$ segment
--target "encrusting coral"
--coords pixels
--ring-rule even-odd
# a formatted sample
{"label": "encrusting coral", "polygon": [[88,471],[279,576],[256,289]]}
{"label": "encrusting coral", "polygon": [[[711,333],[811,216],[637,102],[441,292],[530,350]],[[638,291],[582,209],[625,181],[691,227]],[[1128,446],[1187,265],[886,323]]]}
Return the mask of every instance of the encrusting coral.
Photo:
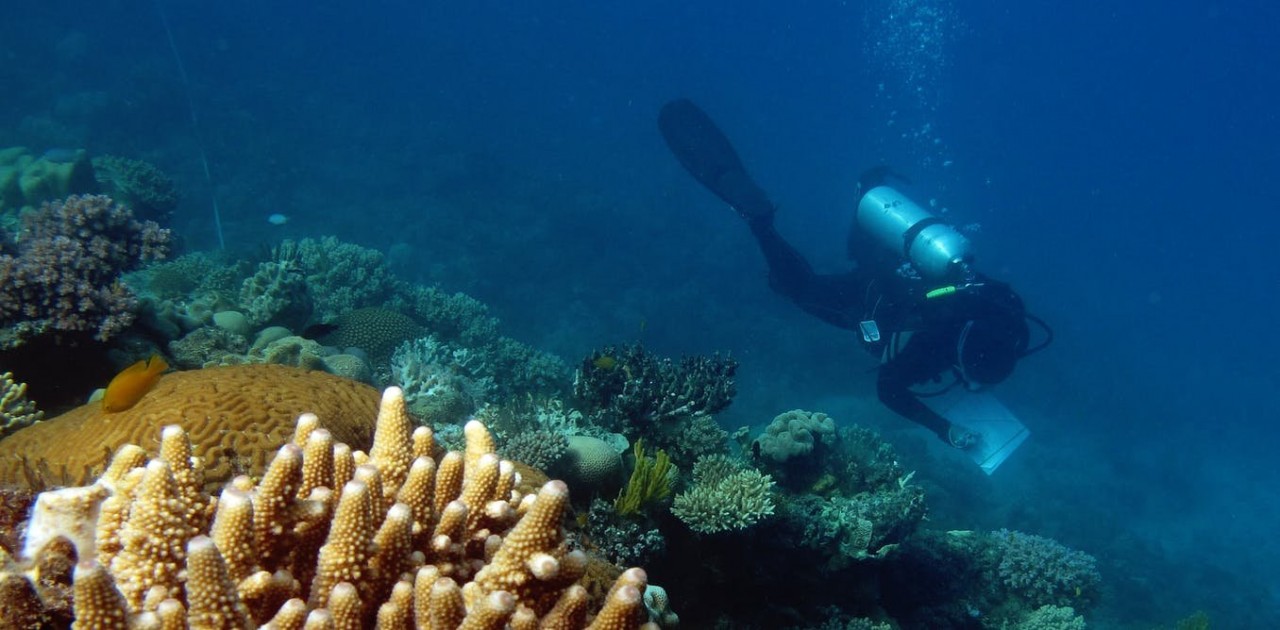
{"label": "encrusting coral", "polygon": [[134,407],[117,413],[104,414],[101,403],[90,403],[18,431],[0,441],[0,483],[36,486],[79,484],[101,472],[112,451],[127,443],[150,444],[163,426],[179,421],[192,434],[208,483],[216,485],[241,473],[260,474],[275,454],[274,450],[291,436],[293,419],[306,410],[324,415],[335,440],[366,449],[373,435],[373,419],[379,391],[367,385],[321,372],[274,365],[241,365],[166,374]]}
{"label": "encrusting coral", "polygon": [[382,395],[373,445],[368,454],[339,445],[311,413],[299,416],[292,440],[280,449],[260,481],[239,477],[226,486],[217,500],[203,492],[202,468],[185,431],[175,425],[163,429],[158,457],[147,461],[138,447],[123,447],[107,472],[90,487],[42,493],[28,529],[28,540],[56,540],[61,533],[93,530],[91,543],[76,535],[80,562],[75,571],[74,613],[78,627],[112,628],[143,627],[243,628],[265,623],[277,628],[327,627],[340,628],[584,628],[612,630],[650,627],[643,597],[648,580],[643,569],[631,568],[617,578],[596,615],[590,615],[587,591],[579,582],[587,572],[588,555],[568,548],[561,522],[568,507],[568,486],[551,480],[532,494],[521,493],[513,464],[497,459],[489,431],[478,421],[467,423],[465,452],[439,455],[431,428],[413,428],[399,388],[390,388]]}

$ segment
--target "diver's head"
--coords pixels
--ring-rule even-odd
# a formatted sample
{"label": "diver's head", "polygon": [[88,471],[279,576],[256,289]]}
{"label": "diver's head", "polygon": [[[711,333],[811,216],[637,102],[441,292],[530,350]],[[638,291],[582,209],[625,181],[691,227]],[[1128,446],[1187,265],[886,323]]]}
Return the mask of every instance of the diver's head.
{"label": "diver's head", "polygon": [[1025,308],[1020,298],[1007,284],[991,281],[971,285],[956,295],[958,299],[967,301],[962,310],[970,316],[964,321],[958,336],[956,350],[956,370],[969,387],[979,387],[996,384],[1006,379],[1012,372],[1018,360],[1026,354],[1030,336]]}

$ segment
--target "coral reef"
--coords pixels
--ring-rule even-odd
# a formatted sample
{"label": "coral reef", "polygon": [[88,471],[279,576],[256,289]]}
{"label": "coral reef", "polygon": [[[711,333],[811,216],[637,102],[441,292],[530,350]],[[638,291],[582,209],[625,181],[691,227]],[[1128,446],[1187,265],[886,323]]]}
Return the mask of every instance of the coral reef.
{"label": "coral reef", "polygon": [[515,434],[499,447],[499,454],[508,459],[525,463],[536,468],[549,469],[556,465],[568,449],[568,440],[564,434],[543,430],[535,430]]}
{"label": "coral reef", "polygon": [[674,460],[684,462],[693,462],[705,455],[724,453],[730,436],[710,414],[699,413],[692,416],[676,438],[669,451]]}
{"label": "coral reef", "polygon": [[18,430],[39,422],[43,417],[43,413],[37,409],[34,403],[26,398],[26,384],[14,382],[12,373],[7,372],[0,375],[0,439]]}
{"label": "coral reef", "polygon": [[1039,608],[1013,623],[1006,623],[1004,627],[1020,630],[1083,630],[1087,627],[1083,617],[1078,616],[1071,607],[1063,607],[1046,605]]}
{"label": "coral reef", "polygon": [[816,447],[829,444],[835,437],[835,425],[833,420],[822,412],[809,412],[797,409],[780,414],[767,426],[763,435],[758,438],[761,455],[777,463],[786,463],[792,459],[805,457],[813,453]]}
{"label": "coral reef", "polygon": [[939,532],[925,530],[918,532],[900,546],[882,574],[882,586],[891,596],[885,599],[887,609],[899,622],[915,627],[954,627],[980,620],[985,628],[1082,628],[1083,621],[1078,615],[1091,609],[1099,599],[1099,579],[1091,557],[1045,538],[1004,530],[987,533],[964,531]]}
{"label": "coral reef", "polygon": [[574,376],[574,394],[580,406],[593,422],[613,431],[621,432],[633,441],[643,437],[656,447],[672,450],[678,447],[679,437],[695,416],[714,414],[730,405],[736,390],[733,377],[737,364],[732,359],[716,357],[684,357],[678,362],[653,356],[639,345],[602,348],[584,358]]}
{"label": "coral reef", "polygon": [[1097,571],[1095,558],[1083,552],[1070,549],[1051,539],[1040,536],[1007,530],[999,530],[990,534],[988,540],[998,558],[996,575],[1010,593],[1034,605],[1077,606],[1095,601],[1098,597],[1101,578]]}
{"label": "coral reef", "polygon": [[173,180],[154,165],[144,161],[112,155],[103,155],[92,159],[94,176],[103,192],[130,207],[139,218],[155,221],[162,224],[167,224],[178,203],[178,190]]}
{"label": "coral reef", "polygon": [[385,257],[380,251],[341,241],[331,235],[320,239],[303,239],[295,244],[287,240],[279,245],[280,258],[287,258],[296,262],[314,299],[314,320],[319,321],[330,321],[351,310],[383,305],[397,290],[397,282],[385,263]]}
{"label": "coral reef", "polygon": [[375,370],[386,366],[396,348],[405,342],[422,336],[424,329],[413,318],[387,308],[369,307],[344,313],[331,322],[332,329],[316,339],[323,344],[343,349],[355,347],[365,352]]}
{"label": "coral reef", "polygon": [[575,435],[567,437],[567,450],[555,469],[583,492],[614,492],[622,480],[623,466],[621,455],[610,443],[595,437],[580,435]]}
{"label": "coral reef", "polygon": [[403,389],[411,410],[416,416],[436,422],[456,422],[472,414],[496,396],[494,381],[484,355],[466,348],[450,346],[431,335],[400,344],[390,358],[391,382]]}
{"label": "coral reef", "polygon": [[163,258],[169,249],[170,233],[153,222],[137,222],[129,209],[104,196],[73,196],[61,201],[47,202],[38,210],[23,217],[21,232],[0,243],[0,284],[7,288],[0,296],[0,347],[13,347],[34,336],[46,333],[92,333],[94,338],[104,342],[133,323],[136,297],[120,280],[120,275],[148,261]]}
{"label": "coral reef", "polygon": [[670,496],[677,472],[664,450],[659,449],[653,458],[649,458],[645,453],[643,440],[636,440],[633,449],[633,470],[628,482],[615,501],[615,508],[620,515],[626,516],[638,514],[644,509],[661,502]]}
{"label": "coral reef", "polygon": [[10,147],[0,150],[0,212],[34,209],[43,203],[75,194],[85,194],[97,192],[92,164],[84,150],[78,150],[38,156],[31,153],[24,147]]}
{"label": "coral reef", "polygon": [[693,467],[693,486],[687,491],[676,496],[670,511],[695,532],[706,534],[748,529],[773,514],[775,505],[772,495],[774,483],[770,477],[750,468],[733,469],[724,465],[724,459],[703,457]]}
{"label": "coral reef", "polygon": [[217,327],[200,327],[178,339],[168,343],[168,350],[173,359],[173,365],[180,369],[196,369],[218,365],[228,355],[242,354],[248,350],[249,344],[245,337]]}
{"label": "coral reef", "polygon": [[243,281],[239,294],[238,302],[239,308],[254,326],[280,326],[299,331],[312,319],[313,301],[304,274],[291,260],[273,260],[260,263],[254,274]]}
{"label": "coral reef", "polygon": [[424,323],[426,328],[443,341],[473,347],[490,342],[499,336],[499,321],[489,313],[487,306],[475,299],[462,293],[449,294],[434,287],[415,286],[405,290],[390,301],[387,307],[409,313]]}
{"label": "coral reef", "polygon": [[392,387],[382,395],[373,445],[367,455],[335,442],[313,414],[300,415],[292,441],[281,448],[260,481],[237,477],[216,499],[202,492],[200,463],[184,430],[174,425],[163,430],[158,458],[148,460],[137,447],[123,448],[93,488],[97,498],[70,503],[59,513],[38,506],[59,504],[58,494],[41,495],[27,538],[53,540],[63,531],[93,531],[92,542],[81,540],[74,583],[76,623],[87,627],[152,624],[198,627],[239,627],[267,623],[277,627],[410,627],[499,629],[540,627],[618,629],[639,628],[647,620],[645,571],[634,567],[618,575],[593,619],[589,610],[589,555],[568,548],[561,521],[568,507],[568,486],[552,480],[530,495],[519,492],[513,466],[493,455],[493,438],[480,422],[468,423],[465,451],[437,454],[430,428],[412,428],[400,391]]}
{"label": "coral reef", "polygon": [[644,565],[665,551],[665,538],[657,528],[646,528],[634,519],[620,516],[612,502],[596,497],[590,504],[581,536],[583,544],[613,563],[622,566]]}
{"label": "coral reef", "polygon": [[175,421],[183,421],[197,441],[197,455],[205,461],[205,475],[210,483],[218,483],[239,474],[261,474],[277,446],[287,440],[297,414],[310,409],[324,414],[334,438],[358,448],[367,448],[373,432],[372,419],[379,394],[372,387],[321,372],[271,365],[244,365],[166,374],[133,408],[107,416],[98,403],[91,403],[21,430],[0,441],[0,482],[36,486],[74,484],[101,472],[111,451],[127,443],[149,444],[160,428]]}

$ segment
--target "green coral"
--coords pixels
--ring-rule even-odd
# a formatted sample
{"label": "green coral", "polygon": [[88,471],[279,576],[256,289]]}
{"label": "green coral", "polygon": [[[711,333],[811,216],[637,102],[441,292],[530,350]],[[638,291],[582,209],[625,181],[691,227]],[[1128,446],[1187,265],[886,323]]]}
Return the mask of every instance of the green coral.
{"label": "green coral", "polygon": [[6,372],[0,376],[0,439],[18,430],[31,425],[43,419],[43,412],[39,411],[34,403],[26,398],[26,384],[15,382],[12,373]]}
{"label": "green coral", "polygon": [[497,452],[505,459],[520,462],[541,470],[547,470],[557,463],[568,449],[568,440],[564,434],[543,430],[535,430],[515,434],[503,443]]}
{"label": "green coral", "polygon": [[1029,613],[1020,620],[1014,623],[1004,623],[1001,627],[1005,630],[1085,630],[1087,626],[1083,617],[1077,615],[1072,607],[1045,605]]}
{"label": "green coral", "polygon": [[371,307],[353,310],[340,316],[331,323],[333,328],[317,340],[324,344],[343,349],[353,347],[359,348],[366,353],[374,370],[385,369],[395,349],[404,342],[420,337],[424,329],[412,318],[396,311],[384,308]]}
{"label": "green coral", "polygon": [[488,306],[462,293],[449,294],[434,287],[415,286],[391,301],[388,306],[411,314],[423,322],[428,329],[442,340],[472,346],[476,346],[492,342],[499,337],[499,321],[488,313]]}
{"label": "green coral", "polygon": [[635,462],[633,470],[628,483],[615,500],[614,507],[619,515],[637,515],[646,506],[666,499],[670,494],[675,471],[665,451],[659,449],[654,458],[647,457],[644,450],[643,440],[637,440],[633,447]]}
{"label": "green coral", "polygon": [[720,477],[725,470],[721,465],[701,465],[706,458],[701,458],[693,470],[694,484],[690,490],[675,497],[671,512],[695,532],[706,534],[748,529],[774,513],[775,504],[772,495],[773,481],[771,477],[749,468],[735,471]]}
{"label": "green coral", "polygon": [[84,150],[77,150],[67,159],[53,159],[43,156],[36,156],[23,146],[0,149],[0,213],[8,215],[10,210],[15,216],[19,210],[33,210],[45,202],[63,198],[69,195],[96,192],[97,188],[92,165]]}
{"label": "green coral", "polygon": [[133,210],[138,217],[166,223],[178,203],[178,190],[173,180],[154,165],[145,161],[110,155],[106,155],[92,159],[95,177],[105,193],[122,202]]}
{"label": "green coral", "polygon": [[785,463],[793,459],[802,458],[809,455],[822,445],[829,446],[836,436],[835,422],[824,413],[806,411],[797,409],[780,414],[767,426],[764,434],[758,438],[761,455],[779,463]]}
{"label": "green coral", "polygon": [[281,253],[295,260],[306,281],[315,303],[314,320],[329,321],[350,310],[384,305],[397,289],[397,282],[387,265],[383,253],[377,250],[341,241],[331,235],[318,240],[307,238],[296,243],[286,240],[280,246]]}

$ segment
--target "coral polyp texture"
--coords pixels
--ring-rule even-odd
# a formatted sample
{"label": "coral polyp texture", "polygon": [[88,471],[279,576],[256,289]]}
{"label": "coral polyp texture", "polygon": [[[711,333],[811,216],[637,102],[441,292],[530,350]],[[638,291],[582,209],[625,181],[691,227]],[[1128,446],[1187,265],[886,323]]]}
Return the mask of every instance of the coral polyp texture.
{"label": "coral polyp texture", "polygon": [[322,372],[275,365],[241,365],[165,374],[132,408],[114,413],[105,413],[100,402],[92,402],[18,431],[0,441],[0,483],[37,486],[78,484],[102,472],[113,451],[126,443],[151,444],[164,425],[179,422],[192,434],[208,482],[215,485],[242,473],[260,475],[279,447],[293,433],[293,420],[305,410],[323,414],[336,441],[367,449],[373,434],[373,416],[377,407],[378,391],[370,386]]}
{"label": "coral polyp texture", "polygon": [[582,582],[589,571],[587,554],[569,549],[561,523],[570,503],[567,484],[551,480],[532,493],[521,493],[513,465],[496,457],[490,432],[477,420],[467,424],[465,451],[440,454],[430,427],[413,428],[399,388],[388,388],[381,398],[373,444],[367,454],[337,442],[312,413],[299,416],[292,439],[279,450],[260,480],[237,477],[215,497],[202,491],[202,467],[185,430],[175,425],[162,430],[158,456],[148,460],[138,447],[122,447],[106,473],[89,486],[41,493],[29,525],[27,541],[72,539],[80,560],[75,570],[73,614],[79,627],[246,627],[269,623],[271,627],[392,628],[641,628],[648,620],[643,597],[648,579],[641,568],[626,569],[614,582],[599,610],[593,614]]}
{"label": "coral polyp texture", "polygon": [[21,230],[0,240],[0,285],[6,288],[0,295],[0,348],[17,346],[30,337],[48,333],[88,333],[103,342],[128,327],[134,321],[136,300],[132,292],[119,280],[122,274],[150,261],[164,258],[169,248],[171,234],[153,221],[136,221],[131,210],[103,195],[85,195],[46,203],[37,211],[24,215]]}
{"label": "coral polyp texture", "polygon": [[0,438],[18,430],[40,421],[43,417],[43,413],[37,409],[34,403],[26,398],[26,384],[14,382],[12,373],[7,372],[0,375]]}

